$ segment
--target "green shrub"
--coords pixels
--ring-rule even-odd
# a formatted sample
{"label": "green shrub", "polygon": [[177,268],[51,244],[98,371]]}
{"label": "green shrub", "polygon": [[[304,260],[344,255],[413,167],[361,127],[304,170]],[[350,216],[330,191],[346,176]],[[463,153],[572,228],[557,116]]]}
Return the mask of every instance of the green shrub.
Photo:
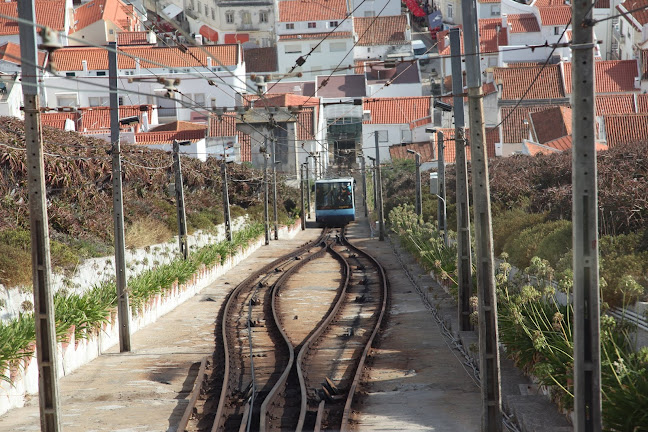
{"label": "green shrub", "polygon": [[534,225],[525,229],[517,235],[511,235],[508,239],[504,246],[503,251],[509,255],[512,264],[521,269],[529,266],[532,258],[536,253],[537,248],[548,235],[563,227],[563,221],[551,221]]}
{"label": "green shrub", "polygon": [[498,256],[505,250],[505,244],[509,241],[511,237],[519,234],[526,228],[539,224],[545,221],[547,215],[541,214],[527,213],[523,207],[517,207],[503,212],[493,218],[493,238],[495,255]]}
{"label": "green shrub", "polygon": [[557,226],[555,230],[547,235],[540,243],[536,249],[535,255],[548,261],[554,268],[562,256],[572,248],[572,225],[571,221],[564,220],[560,220],[555,222]]}

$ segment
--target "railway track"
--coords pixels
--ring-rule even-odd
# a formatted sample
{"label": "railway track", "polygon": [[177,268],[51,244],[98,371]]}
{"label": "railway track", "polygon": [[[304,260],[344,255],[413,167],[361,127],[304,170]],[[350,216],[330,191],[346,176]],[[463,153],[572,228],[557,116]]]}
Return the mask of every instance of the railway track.
{"label": "railway track", "polygon": [[[388,285],[384,270],[377,261],[348,242],[342,230],[335,234],[324,230],[317,241],[304,245],[293,252],[274,261],[248,277],[233,290],[224,306],[221,318],[222,376],[206,372],[210,365],[203,365],[178,431],[295,431],[344,430],[348,429],[354,395],[362,375],[364,363],[385,315],[388,299]],[[317,285],[326,284],[327,289],[308,287],[319,267],[329,269],[325,280],[317,280]],[[212,404],[203,402],[210,397]]]}

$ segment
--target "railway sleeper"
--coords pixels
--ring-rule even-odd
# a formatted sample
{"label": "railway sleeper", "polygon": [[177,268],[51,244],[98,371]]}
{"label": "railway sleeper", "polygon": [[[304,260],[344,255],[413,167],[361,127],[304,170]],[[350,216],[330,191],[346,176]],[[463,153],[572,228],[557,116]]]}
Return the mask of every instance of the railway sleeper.
{"label": "railway sleeper", "polygon": [[325,377],[325,381],[321,384],[324,386],[328,388],[331,393],[336,395],[341,393],[340,392],[337,386],[327,377]]}

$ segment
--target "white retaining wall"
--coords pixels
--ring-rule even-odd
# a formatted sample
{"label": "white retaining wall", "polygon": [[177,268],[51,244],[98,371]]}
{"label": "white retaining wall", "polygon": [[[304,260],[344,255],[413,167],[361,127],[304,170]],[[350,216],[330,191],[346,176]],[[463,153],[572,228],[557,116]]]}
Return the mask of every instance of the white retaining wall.
{"label": "white retaining wall", "polygon": [[[203,268],[184,284],[174,286],[169,294],[159,295],[149,301],[142,312],[131,319],[129,330],[133,333],[153,322],[202,290],[262,246],[265,238],[261,237],[246,248],[241,250],[234,256],[227,259],[222,265],[219,263],[210,268]],[[69,343],[58,343],[58,376],[62,377],[91,361],[119,342],[119,323],[115,312],[111,315],[109,324],[105,324],[100,332],[86,339],[75,341],[74,332],[70,331]],[[24,358],[19,366],[6,371],[6,375],[12,377],[12,384],[4,381],[0,382],[0,415],[4,414],[11,409],[24,406],[26,395],[38,394],[38,370],[35,352],[33,356]],[[301,229],[299,220],[293,226],[280,228],[280,238],[293,238]]]}

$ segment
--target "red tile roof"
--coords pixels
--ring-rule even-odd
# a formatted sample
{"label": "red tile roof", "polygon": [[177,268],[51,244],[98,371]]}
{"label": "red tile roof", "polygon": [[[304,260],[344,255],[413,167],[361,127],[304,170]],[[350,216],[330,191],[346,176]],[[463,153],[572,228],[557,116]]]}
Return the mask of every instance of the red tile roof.
{"label": "red tile roof", "polygon": [[525,93],[530,88],[524,99],[550,99],[565,98],[565,94],[561,74],[560,65],[547,65],[544,69],[540,66],[524,67],[509,67],[495,68],[493,77],[495,83],[501,83],[503,88],[501,99],[506,100],[513,100],[520,99]]}
{"label": "red tile roof", "polygon": [[364,124],[406,124],[430,115],[431,111],[432,98],[428,96],[421,97],[400,97],[363,99],[363,110],[371,110],[371,121],[365,121]]}
{"label": "red tile roof", "polygon": [[547,109],[528,114],[531,120],[532,131],[534,134],[536,142],[542,144],[564,137],[571,134],[572,124],[572,112],[571,108],[559,106],[555,106]]}
{"label": "red tile roof", "polygon": [[548,155],[546,154],[558,153],[559,151],[558,149],[550,147],[545,145],[533,143],[533,142],[528,141],[524,143],[524,145],[528,151],[531,156],[535,156],[539,154]]}
{"label": "red tile roof", "polygon": [[353,37],[351,32],[339,32],[327,33],[321,32],[323,33],[303,33],[297,34],[279,35],[279,41],[288,40],[316,39],[322,39],[325,37],[328,39],[344,39]]}
{"label": "red tile roof", "polygon": [[648,113],[648,94],[637,94],[636,97],[636,112],[639,113]]}
{"label": "red tile roof", "polygon": [[601,9],[609,9],[610,7],[610,0],[596,0],[594,8]]}
{"label": "red tile roof", "polygon": [[120,47],[128,45],[151,45],[148,39],[148,31],[132,31],[134,32],[127,31],[117,33],[117,46]]}
{"label": "red tile roof", "polygon": [[542,26],[566,26],[570,22],[571,16],[571,6],[563,5],[564,6],[538,7],[541,23]]}
{"label": "red tile roof", "polygon": [[566,1],[564,0],[536,0],[532,5],[538,8],[542,7],[555,6],[562,6],[566,5]]}
{"label": "red tile roof", "polygon": [[278,70],[277,61],[277,52],[276,47],[264,47],[262,48],[250,48],[244,50],[244,57],[246,65],[246,73],[255,72],[274,72]]}
{"label": "red tile roof", "polygon": [[[490,53],[497,54],[498,47],[508,45],[507,31],[497,31],[498,26],[501,26],[502,22],[501,18],[494,18],[492,19],[481,19],[478,21],[480,41],[480,52],[486,54]],[[446,46],[445,36],[449,34],[448,30],[439,32],[437,37],[438,43],[437,47],[440,55],[450,55],[450,47],[449,42]],[[460,32],[461,53],[464,53],[463,31]]]}
{"label": "red tile roof", "polygon": [[[147,60],[174,68],[203,67],[207,65],[207,56],[202,49],[206,50],[212,55],[217,58],[226,66],[235,66],[239,61],[239,45],[207,45],[200,47],[189,47],[187,53],[182,52],[179,47],[165,47],[135,46],[121,47],[120,51],[139,58],[141,68],[160,68],[160,66]],[[60,49],[54,52],[53,57],[59,71],[83,71],[82,60],[86,60],[88,70],[108,70],[108,59],[106,49],[90,47],[72,47]],[[118,54],[119,69],[135,69],[135,62],[133,58]]]}
{"label": "red tile roof", "polygon": [[130,8],[120,0],[92,0],[76,8],[74,12],[75,23],[71,31],[76,32],[100,20],[111,22],[119,27],[122,31],[129,31],[134,30],[136,15],[132,15],[132,5]]}
{"label": "red tile roof", "polygon": [[272,106],[276,107],[305,106],[319,106],[319,98],[288,93],[276,93],[267,95],[263,99],[253,96],[247,97],[246,101],[248,106],[251,101],[254,101],[254,107],[263,107]]}
{"label": "red tile roof", "polygon": [[528,118],[529,113],[531,113],[545,110],[555,105],[543,104],[537,104],[533,105],[521,105],[516,108],[518,109],[513,110],[513,106],[501,106],[500,111],[501,119],[504,120],[501,127],[502,129],[502,143],[522,143],[524,139],[528,139],[530,125],[524,123],[524,120]]}
{"label": "red tile roof", "polygon": [[41,114],[40,118],[43,125],[52,127],[63,130],[67,119],[72,120],[76,122],[80,115],[76,112],[56,112],[54,113],[45,113]]}
{"label": "red tile roof", "polygon": [[536,32],[540,32],[540,27],[535,15],[531,14],[512,14],[507,17],[508,25],[511,33],[519,33]]}
{"label": "red tile roof", "polygon": [[[635,91],[639,90],[635,86],[634,81],[638,74],[637,60],[612,60],[608,61],[595,61],[595,91],[597,94],[606,93],[617,93]],[[565,89],[568,94],[572,91],[571,79],[572,71],[571,63],[566,62],[564,65]]]}
{"label": "red tile roof", "polygon": [[572,138],[571,134],[569,135],[560,137],[556,139],[543,143],[547,146],[558,150],[563,151],[571,149],[572,145]]}
{"label": "red tile roof", "polygon": [[192,130],[200,130],[208,128],[206,124],[198,123],[183,121],[176,121],[164,124],[154,127],[148,131],[152,132],[175,131]]}
{"label": "red tile roof", "polygon": [[[437,152],[433,151],[433,148],[428,140],[427,142],[415,143],[404,145],[397,144],[389,147],[390,155],[392,159],[414,159],[415,155],[407,152],[408,148],[420,153],[422,162],[425,162],[437,159]],[[454,129],[441,128],[436,130],[444,132],[444,159],[446,163],[454,163],[456,160],[456,151],[454,139]],[[499,141],[499,135],[496,130],[486,130],[487,157],[495,157],[495,143]],[[470,160],[471,153],[469,145],[466,145],[466,154],[467,160]],[[466,138],[469,139],[469,131],[467,128],[466,133]],[[436,146],[436,136],[433,144]]]}
{"label": "red tile roof", "polygon": [[646,143],[648,146],[648,113],[641,113],[639,114],[609,115],[604,117],[605,134],[608,146],[611,148],[621,145],[633,143]]}
{"label": "red tile roof", "polygon": [[501,3],[501,0],[478,0],[480,4],[481,3]]}
{"label": "red tile roof", "polygon": [[[20,65],[21,54],[20,49],[20,45],[10,42],[8,42],[1,46],[0,47],[0,61],[4,61],[18,65]],[[43,66],[45,59],[45,52],[41,51],[38,51],[38,62],[40,66]]]}
{"label": "red tile roof", "polygon": [[[648,6],[648,0],[628,0],[615,7],[621,12],[626,13],[631,10],[635,9],[644,8],[633,12],[629,14],[643,27],[648,21],[648,9],[646,9]],[[626,20],[630,22],[633,27],[639,31],[641,31],[641,28],[637,27],[635,23],[630,19],[626,17]]]}
{"label": "red tile roof", "polygon": [[137,144],[171,143],[174,140],[192,140],[190,141],[199,140],[206,137],[206,129],[201,130],[170,131],[158,132],[140,132],[135,134],[135,139]]}
{"label": "red tile roof", "polygon": [[[58,31],[65,30],[66,4],[66,0],[35,0],[35,8],[36,20],[38,24],[44,25]],[[0,35],[15,35],[19,33],[17,21],[14,19],[0,18]],[[16,18],[18,17],[17,8],[17,1],[5,1],[0,3],[0,14]]]}
{"label": "red tile roof", "polygon": [[596,116],[600,116],[610,114],[627,114],[636,112],[635,107],[634,94],[620,94],[618,95],[597,95],[595,100]]}
{"label": "red tile roof", "polygon": [[281,0],[279,3],[279,22],[321,21],[334,20],[341,20],[345,18],[347,14],[346,0]]}
{"label": "red tile roof", "polygon": [[406,44],[405,33],[408,22],[406,14],[397,16],[367,17],[353,18],[355,32],[358,38],[358,45],[362,46],[385,45],[397,45]]}
{"label": "red tile roof", "polygon": [[240,146],[241,162],[251,162],[251,137],[248,135],[236,129],[236,113],[225,113],[220,120],[218,117],[212,116],[211,121],[211,136],[218,137],[237,136]]}
{"label": "red tile roof", "polygon": [[[79,130],[84,131],[82,130],[92,131],[110,128],[110,107],[84,107],[78,109],[81,119]],[[140,109],[140,105],[133,105],[129,106],[123,105],[119,107],[119,117],[121,118],[138,116],[141,120],[142,111]],[[142,105],[148,108],[147,109],[148,117],[150,122],[152,111],[152,105]],[[127,129],[131,126],[124,125],[121,129]]]}

